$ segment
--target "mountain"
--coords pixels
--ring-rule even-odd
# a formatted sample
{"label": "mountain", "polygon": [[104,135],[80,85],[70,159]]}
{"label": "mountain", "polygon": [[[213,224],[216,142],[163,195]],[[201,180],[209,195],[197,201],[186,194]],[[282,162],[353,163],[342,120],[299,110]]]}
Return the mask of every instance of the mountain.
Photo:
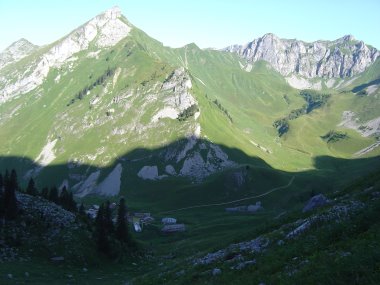
{"label": "mountain", "polygon": [[[332,42],[322,41],[312,43],[280,39],[270,33],[244,46],[237,45],[221,50],[200,49],[195,43],[179,48],[166,47],[133,25],[115,7],[97,16],[55,42],[41,47],[19,44],[6,50],[9,55],[0,68],[0,174],[13,167],[18,173],[20,189],[24,189],[32,177],[38,190],[48,185],[72,191],[78,203],[101,205],[106,198],[116,203],[120,196],[124,197],[130,213],[149,213],[154,220],[132,235],[144,249],[143,257],[111,264],[95,259],[91,267],[82,260],[68,259],[66,264],[56,265],[45,257],[65,253],[67,247],[48,246],[34,254],[26,254],[34,263],[3,264],[0,275],[34,273],[32,277],[53,280],[67,275],[83,280],[121,281],[137,278],[137,284],[151,284],[155,278],[169,278],[172,283],[197,283],[202,282],[232,284],[231,280],[253,274],[255,282],[262,276],[272,276],[267,283],[277,283],[282,279],[291,284],[293,274],[297,275],[297,282],[306,276],[312,284],[315,280],[308,272],[332,253],[338,259],[348,252],[345,248],[354,245],[351,254],[359,259],[349,260],[350,267],[356,265],[358,260],[370,267],[377,263],[376,251],[371,252],[371,261],[359,254],[361,249],[375,241],[377,223],[370,226],[363,221],[375,221],[379,183],[377,170],[380,166],[380,60],[376,49],[347,36]],[[318,194],[324,194],[330,202],[310,213],[301,213],[306,202]],[[163,218],[176,218],[185,232],[166,234],[161,231]],[[310,233],[293,240],[287,239],[286,235],[306,223]],[[48,202],[20,195],[19,203],[24,207],[23,201],[39,201],[49,209],[58,208]],[[316,238],[324,246],[333,245],[321,258]],[[353,233],[348,227],[350,222],[366,225]],[[324,272],[322,284],[335,273],[319,268],[317,272]],[[257,267],[253,261],[242,266],[241,271],[229,268],[257,258]],[[89,245],[82,248],[83,256],[95,254]],[[206,265],[195,262],[217,256],[216,261]],[[342,243],[337,239],[341,230],[350,238]],[[67,230],[67,234],[80,239],[80,232]],[[272,266],[275,256],[281,256],[281,264]],[[334,214],[342,215],[342,220],[333,224]],[[43,233],[49,225],[38,222]],[[14,282],[23,283],[25,277],[16,277]],[[264,244],[268,251],[255,251]],[[22,208],[25,214],[34,209]],[[23,236],[29,235],[29,231],[20,231]],[[86,242],[92,233],[86,231]],[[43,266],[51,270],[41,273]],[[30,245],[19,250],[31,250]]]}
{"label": "mountain", "polygon": [[366,70],[369,66],[373,64],[380,55],[379,51],[376,48],[365,45],[364,42],[355,40],[353,36],[348,35],[334,41],[319,41],[308,43],[297,40],[280,39],[275,34],[267,34],[262,37],[254,40],[246,45],[234,45],[224,49],[225,51],[234,52],[251,62],[262,60],[269,62],[273,68],[284,76],[287,76],[295,73],[308,78],[322,77],[327,78],[340,78],[351,77]]}
{"label": "mountain", "polygon": [[[223,51],[199,49],[194,43],[179,49],[165,47],[131,24],[121,13],[117,6],[99,15],[52,44],[37,48],[27,56],[0,69],[0,84],[2,107],[0,135],[8,139],[1,146],[0,153],[5,156],[18,156],[30,159],[34,163],[15,163],[22,170],[24,178],[39,177],[44,181],[52,178],[45,172],[46,166],[61,164],[62,168],[55,178],[57,184],[66,185],[82,198],[92,193],[115,195],[136,178],[156,182],[172,178],[185,178],[197,183],[202,182],[209,175],[238,167],[247,163],[226,148],[236,148],[250,156],[261,158],[272,167],[288,171],[299,171],[313,168],[317,156],[345,157],[377,156],[378,152],[379,120],[378,80],[379,72],[377,56],[379,52],[348,36],[330,43],[320,41],[310,44],[292,40],[281,40],[271,33],[245,46],[235,46]],[[295,77],[302,76],[324,91],[300,92],[289,85],[289,76]],[[136,149],[141,149],[141,153],[132,155]],[[100,169],[110,165],[106,173]],[[328,88],[333,79],[335,88]],[[133,177],[124,180],[124,175]],[[109,190],[105,185],[113,185]]]}
{"label": "mountain", "polygon": [[2,52],[0,54],[0,69],[4,67],[9,64],[16,62],[27,56],[35,51],[35,50],[39,47],[34,45],[25,39],[20,39],[12,44]]}

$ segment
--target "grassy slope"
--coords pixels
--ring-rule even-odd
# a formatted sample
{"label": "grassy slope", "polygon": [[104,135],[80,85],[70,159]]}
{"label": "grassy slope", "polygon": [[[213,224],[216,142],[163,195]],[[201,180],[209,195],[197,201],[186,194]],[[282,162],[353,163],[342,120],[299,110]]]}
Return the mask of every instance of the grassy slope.
{"label": "grassy slope", "polygon": [[[290,209],[299,209],[312,192],[330,192],[357,176],[362,175],[377,165],[375,160],[349,161],[326,158],[320,155],[349,158],[353,152],[371,143],[370,139],[364,139],[354,132],[349,131],[350,140],[328,145],[319,137],[338,125],[342,111],[354,109],[359,99],[350,93],[334,93],[327,106],[291,122],[291,129],[284,139],[276,139],[276,133],[272,125],[273,121],[288,114],[291,110],[301,107],[304,103],[298,92],[287,85],[283,79],[263,62],[257,63],[250,73],[242,70],[235,55],[208,50],[203,51],[192,45],[176,50],[165,48],[159,43],[145,36],[142,32],[134,29],[132,38],[128,38],[114,48],[114,52],[104,51],[96,62],[83,58],[74,72],[62,76],[59,84],[53,83],[58,71],[52,71],[44,85],[45,95],[37,99],[33,92],[3,105],[5,110],[11,110],[20,104],[25,104],[25,110],[0,128],[1,137],[11,138],[0,150],[4,154],[31,157],[36,157],[45,143],[41,138],[47,137],[54,122],[61,118],[55,116],[67,111],[76,120],[81,120],[84,114],[105,118],[104,110],[89,110],[88,106],[91,95],[67,109],[66,105],[74,95],[91,81],[88,75],[100,76],[109,65],[122,68],[120,79],[113,91],[104,95],[106,105],[112,100],[113,95],[129,90],[143,90],[141,83],[156,74],[156,81],[163,81],[173,68],[179,65],[186,66],[190,71],[194,85],[192,91],[200,104],[202,133],[213,142],[224,145],[231,157],[251,166],[249,173],[249,184],[241,191],[235,192],[225,188],[223,176],[215,175],[206,180],[203,185],[193,185],[184,180],[175,178],[156,183],[142,181],[134,174],[143,164],[158,163],[154,158],[135,165],[123,163],[123,191],[132,210],[144,210],[152,212],[157,219],[156,223],[135,236],[158,257],[176,251],[180,260],[197,250],[205,253],[253,236],[258,228],[266,224],[279,214]],[[45,281],[49,278],[65,283],[70,272],[79,280],[101,283],[105,280],[123,281],[131,276],[140,276],[146,271],[152,270],[155,274],[160,272],[155,261],[134,268],[131,264],[106,266],[102,269],[93,266],[87,274],[75,265],[56,267],[41,261],[41,267],[19,264],[3,267],[3,273],[13,270],[17,276],[28,270]],[[260,199],[251,199],[249,203],[261,200],[266,210],[255,216],[226,214],[222,206],[166,214],[162,212],[175,208],[207,203],[223,202],[263,193],[275,187],[286,185],[294,174],[297,178],[291,187]],[[99,137],[107,137],[110,128],[106,125],[87,132],[84,138],[66,136],[63,141],[68,147],[68,153],[86,153],[105,143],[110,145],[109,153],[114,157],[124,155],[142,144],[129,141],[121,148],[113,138],[99,142]],[[170,237],[161,235],[159,219],[167,215],[173,215],[188,226],[188,232]],[[145,143],[146,153],[157,154],[160,140],[168,135],[157,132],[152,133],[154,140]],[[216,99],[227,109],[233,119],[233,123],[211,102]],[[58,175],[63,178],[62,170],[65,166],[48,169],[44,176]],[[181,128],[180,122],[167,120],[165,128]],[[268,154],[249,142],[254,142],[271,150],[273,154]],[[44,277],[42,268],[53,268],[56,273]],[[64,162],[69,158],[66,154],[58,157],[56,164]],[[176,134],[167,141],[174,142],[182,136]],[[222,280],[227,283],[238,276],[233,275]],[[99,202],[100,198],[90,197],[87,202]],[[99,86],[91,92],[100,94],[103,89]],[[247,270],[241,278],[248,278],[252,273]],[[134,115],[128,114],[122,120],[129,121]],[[175,262],[168,261],[165,266],[176,266]],[[144,97],[135,106],[141,108]],[[285,94],[290,100],[289,104],[283,99]],[[262,157],[269,165],[255,158]],[[105,170],[110,171],[113,166],[111,158],[111,165]],[[303,171],[316,167],[316,171]],[[97,281],[98,275],[104,279]],[[132,50],[132,55],[125,57]]]}

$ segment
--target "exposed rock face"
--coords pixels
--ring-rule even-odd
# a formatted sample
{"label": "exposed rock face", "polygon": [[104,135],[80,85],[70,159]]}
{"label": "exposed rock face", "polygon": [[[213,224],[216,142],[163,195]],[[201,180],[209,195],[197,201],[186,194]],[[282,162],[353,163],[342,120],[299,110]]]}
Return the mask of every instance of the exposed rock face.
{"label": "exposed rock face", "polygon": [[329,203],[329,201],[323,194],[320,194],[313,196],[307,203],[303,209],[303,213],[304,212],[310,211],[316,208],[324,206]]}
{"label": "exposed rock face", "polygon": [[11,63],[14,63],[27,56],[37,49],[38,49],[38,46],[36,46],[31,43],[25,39],[22,38],[12,44],[2,52],[0,54],[0,69]]}
{"label": "exposed rock face", "polygon": [[361,41],[355,40],[352,36],[348,35],[334,41],[319,41],[308,43],[292,39],[281,39],[272,34],[267,34],[244,45],[235,45],[225,48],[224,51],[234,52],[251,62],[262,60],[269,62],[273,68],[284,76],[287,76],[295,73],[307,78],[322,77],[326,78],[349,77],[362,72],[376,60],[380,55],[379,51],[372,47],[367,46]]}
{"label": "exposed rock face", "polygon": [[368,137],[380,134],[380,117],[375,118],[369,121],[360,123],[360,119],[354,112],[350,111],[344,111],[342,115],[342,122],[337,126],[342,126],[351,129],[355,130],[360,133],[363,137]]}
{"label": "exposed rock face", "polygon": [[170,95],[165,97],[163,102],[164,104],[164,108],[158,111],[152,118],[152,122],[157,122],[159,119],[166,118],[176,119],[181,112],[193,105],[197,103],[196,101],[189,91],[191,89],[192,85],[189,74],[185,71],[186,70],[182,67],[173,71],[173,72],[165,81],[161,87],[162,91],[171,90]]}
{"label": "exposed rock face", "polygon": [[154,180],[159,179],[158,173],[158,169],[157,166],[145,166],[138,172],[137,176],[145,180]]}
{"label": "exposed rock face", "polygon": [[[81,51],[88,49],[91,43],[100,48],[109,47],[115,45],[122,39],[127,36],[132,28],[121,20],[121,11],[117,6],[97,16],[71,33],[49,49],[46,53],[40,56],[29,66],[25,67],[26,71],[22,74],[4,74],[4,78],[0,73],[0,91],[3,95],[0,101],[5,101],[9,98],[17,95],[26,93],[34,89],[40,85],[46,77],[52,67],[56,68],[60,67],[69,60],[76,61],[73,55]],[[12,79],[17,79],[12,84]]]}

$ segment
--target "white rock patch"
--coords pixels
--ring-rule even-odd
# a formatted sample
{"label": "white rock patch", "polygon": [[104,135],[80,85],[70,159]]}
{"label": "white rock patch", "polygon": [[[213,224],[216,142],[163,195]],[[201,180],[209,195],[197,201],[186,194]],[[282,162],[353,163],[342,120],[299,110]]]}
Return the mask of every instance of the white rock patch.
{"label": "white rock patch", "polygon": [[205,169],[205,162],[200,154],[201,153],[195,152],[194,154],[185,160],[182,167],[180,171],[180,175],[184,176],[188,176],[192,177],[201,178],[207,175]]}
{"label": "white rock patch", "polygon": [[379,85],[372,85],[367,88],[368,95],[371,95],[376,92],[376,91],[379,87]]}
{"label": "white rock patch", "polygon": [[158,113],[154,115],[151,121],[154,123],[158,121],[159,119],[164,118],[177,119],[178,115],[178,111],[175,109],[171,107],[166,107],[158,112]]}
{"label": "white rock patch", "polygon": [[75,195],[82,198],[89,194],[95,189],[96,185],[96,183],[100,175],[100,170],[99,170],[90,174],[86,180],[82,183],[78,184],[73,187],[74,190],[79,187],[80,187],[76,194]]}
{"label": "white rock patch", "polygon": [[194,135],[196,138],[200,138],[201,134],[201,126],[199,125],[198,124],[195,130]]}
{"label": "white rock patch", "polygon": [[192,149],[193,149],[197,142],[197,141],[196,137],[191,137],[189,138],[187,143],[183,149],[177,156],[176,162],[178,163],[180,161],[185,158],[186,154]]}
{"label": "white rock patch", "polygon": [[138,172],[137,176],[145,180],[155,180],[159,179],[158,173],[158,169],[157,166],[143,166],[139,172]]}
{"label": "white rock patch", "polygon": [[288,84],[294,88],[299,89],[310,89],[321,90],[322,88],[322,86],[321,81],[314,83],[305,78],[299,77],[293,74],[289,77],[286,77],[286,80]]}
{"label": "white rock patch", "polygon": [[41,152],[36,159],[35,162],[39,163],[42,166],[46,166],[50,164],[55,158],[54,150],[53,150],[57,142],[57,139],[48,142],[43,148]]}
{"label": "white rock patch", "polygon": [[350,111],[344,111],[342,115],[342,122],[337,126],[342,126],[351,129],[353,129],[360,133],[363,137],[367,137],[371,136],[375,134],[380,134],[380,117],[375,118],[365,123],[359,123],[359,119],[354,116],[356,116],[354,112]]}
{"label": "white rock patch", "polygon": [[174,175],[173,176],[177,175],[177,174],[173,166],[171,165],[167,165],[165,168],[165,172],[170,175]]}
{"label": "white rock patch", "polygon": [[121,179],[122,167],[120,163],[115,166],[115,167],[112,171],[98,186],[94,191],[94,193],[104,196],[114,196],[118,195],[120,191]]}
{"label": "white rock patch", "polygon": [[332,88],[334,85],[336,81],[336,79],[332,78],[330,79],[325,83],[328,88]]}

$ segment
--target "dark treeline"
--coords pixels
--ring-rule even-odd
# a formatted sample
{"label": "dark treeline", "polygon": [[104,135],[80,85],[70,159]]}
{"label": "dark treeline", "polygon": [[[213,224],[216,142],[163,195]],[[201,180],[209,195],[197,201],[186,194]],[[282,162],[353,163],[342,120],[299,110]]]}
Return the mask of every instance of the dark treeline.
{"label": "dark treeline", "polygon": [[16,171],[12,170],[10,173],[7,169],[4,176],[4,178],[0,172],[0,219],[13,220],[17,217],[18,209],[17,205],[16,192],[19,188],[18,184]]}
{"label": "dark treeline", "polygon": [[4,176],[0,173],[0,218],[3,218],[7,220],[12,220],[16,219],[19,211],[18,207],[17,202],[16,192],[19,192],[34,196],[39,196],[57,204],[61,206],[65,209],[72,212],[76,212],[78,211],[76,203],[73,197],[73,193],[68,191],[65,186],[59,192],[55,185],[49,189],[45,186],[40,192],[36,187],[33,178],[30,179],[26,188],[24,192],[19,186],[16,170],[12,169],[10,173],[8,170],[6,170]]}
{"label": "dark treeline", "polygon": [[[74,213],[83,221],[89,225],[96,243],[98,251],[110,257],[119,257],[125,248],[133,249],[135,245],[128,231],[127,210],[124,198],[121,198],[118,205],[116,215],[113,215],[113,210],[109,201],[100,205],[94,222],[86,214],[85,207],[83,203],[78,207],[73,197],[73,193],[67,190],[66,185],[59,191],[55,185],[50,188],[44,187],[40,192],[36,187],[34,179],[30,178],[25,191],[19,187],[16,170],[12,169],[10,173],[7,169],[4,175],[0,174],[0,221],[11,221],[21,219],[21,212],[19,208],[17,199],[16,192],[24,193],[33,196],[38,196],[49,201],[61,206],[62,208]],[[116,216],[116,222],[113,221],[113,216]]]}
{"label": "dark treeline", "polygon": [[97,86],[103,84],[107,79],[108,78],[114,75],[115,71],[115,68],[112,68],[108,67],[106,71],[100,76],[90,84],[85,87],[76,94],[74,98],[73,97],[67,105],[68,106],[69,106],[75,103],[76,100],[82,100],[87,94],[88,91],[90,91]]}
{"label": "dark treeline", "polygon": [[97,215],[95,219],[95,225],[94,236],[97,246],[98,251],[108,256],[113,257],[120,255],[120,249],[124,249],[126,248],[132,249],[136,246],[130,235],[128,230],[127,211],[124,198],[121,198],[118,205],[115,225],[112,218],[112,211],[111,206],[109,201],[100,205]]}

